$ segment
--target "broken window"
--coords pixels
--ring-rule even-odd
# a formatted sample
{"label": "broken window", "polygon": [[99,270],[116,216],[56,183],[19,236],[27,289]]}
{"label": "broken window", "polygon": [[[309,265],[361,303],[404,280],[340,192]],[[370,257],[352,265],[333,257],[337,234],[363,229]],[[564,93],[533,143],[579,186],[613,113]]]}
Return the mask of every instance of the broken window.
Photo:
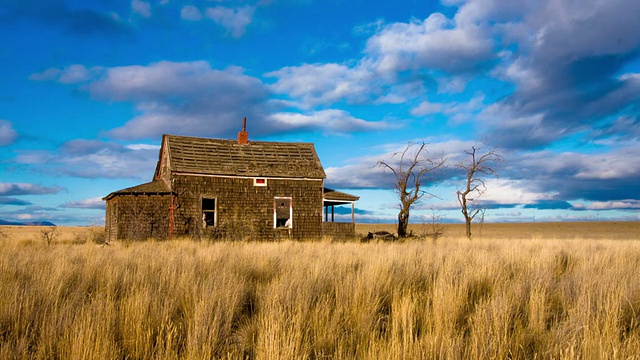
{"label": "broken window", "polygon": [[274,201],[274,228],[292,228],[292,197],[276,197]]}
{"label": "broken window", "polygon": [[203,227],[212,227],[216,225],[216,198],[202,198],[202,213]]}

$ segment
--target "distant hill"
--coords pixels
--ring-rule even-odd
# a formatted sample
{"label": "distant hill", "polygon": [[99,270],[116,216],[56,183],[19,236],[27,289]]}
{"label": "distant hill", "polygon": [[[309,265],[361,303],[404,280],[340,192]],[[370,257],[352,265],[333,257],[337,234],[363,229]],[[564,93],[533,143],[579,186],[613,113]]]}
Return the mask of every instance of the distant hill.
{"label": "distant hill", "polygon": [[56,226],[55,224],[48,221],[44,221],[26,222],[14,222],[2,220],[0,218],[0,225],[22,226]]}

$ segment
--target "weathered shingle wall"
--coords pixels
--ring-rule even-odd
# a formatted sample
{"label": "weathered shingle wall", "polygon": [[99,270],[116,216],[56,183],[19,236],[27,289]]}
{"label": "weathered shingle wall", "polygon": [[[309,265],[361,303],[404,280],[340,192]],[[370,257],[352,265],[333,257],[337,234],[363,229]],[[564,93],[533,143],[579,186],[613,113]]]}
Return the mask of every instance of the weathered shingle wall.
{"label": "weathered shingle wall", "polygon": [[117,214],[118,204],[118,197],[106,201],[105,231],[106,242],[109,242],[117,240],[118,228]]}
{"label": "weathered shingle wall", "polygon": [[132,240],[145,240],[150,238],[161,239],[165,239],[169,237],[169,208],[171,199],[171,195],[120,195],[107,201],[107,237],[111,240],[121,239]]}
{"label": "weathered shingle wall", "polygon": [[[174,175],[173,182],[174,190],[177,195],[177,208],[175,214],[175,224],[176,234],[192,235],[196,237],[219,236],[230,238],[251,238],[267,240],[290,236],[295,239],[308,238],[319,238],[322,234],[322,200],[323,182],[317,180],[268,179],[267,186],[255,186],[252,178],[215,177],[201,176]],[[276,197],[291,197],[293,210],[293,226],[291,230],[274,229],[274,201]],[[217,226],[204,229],[202,219],[202,197],[216,198],[217,208]]]}

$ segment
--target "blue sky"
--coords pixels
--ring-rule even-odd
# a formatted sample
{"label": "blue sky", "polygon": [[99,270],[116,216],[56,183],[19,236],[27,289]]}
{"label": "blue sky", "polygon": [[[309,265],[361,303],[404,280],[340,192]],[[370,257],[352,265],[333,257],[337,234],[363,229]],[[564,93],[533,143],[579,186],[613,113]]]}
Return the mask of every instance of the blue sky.
{"label": "blue sky", "polygon": [[463,221],[454,193],[465,181],[454,165],[463,160],[464,150],[481,141],[500,148],[506,161],[498,169],[499,178],[487,178],[488,191],[480,201],[486,209],[486,221],[640,220],[640,1],[550,0],[520,1],[503,0],[379,1],[249,0],[209,1],[5,0],[0,3],[0,157],[0,219],[16,221],[48,220],[61,225],[103,224],[105,194],[152,179],[162,133],[235,139],[245,115],[248,119],[248,133],[252,140],[313,142],[328,175],[326,185],[359,195],[357,222],[392,222],[398,213],[389,175],[374,165],[411,142],[427,141],[430,154],[446,153],[449,166],[427,190],[437,196],[417,205],[410,220],[418,223],[436,212],[445,221]]}

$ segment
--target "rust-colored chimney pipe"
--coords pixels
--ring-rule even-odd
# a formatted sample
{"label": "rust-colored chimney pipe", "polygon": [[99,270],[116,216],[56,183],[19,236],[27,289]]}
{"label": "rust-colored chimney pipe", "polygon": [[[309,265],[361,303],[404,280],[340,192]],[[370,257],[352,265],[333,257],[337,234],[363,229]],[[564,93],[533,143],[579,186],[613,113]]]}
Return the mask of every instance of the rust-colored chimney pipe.
{"label": "rust-colored chimney pipe", "polygon": [[242,132],[241,130],[238,134],[238,143],[242,145],[244,145],[248,144],[248,134],[246,130],[246,117],[243,117]]}

